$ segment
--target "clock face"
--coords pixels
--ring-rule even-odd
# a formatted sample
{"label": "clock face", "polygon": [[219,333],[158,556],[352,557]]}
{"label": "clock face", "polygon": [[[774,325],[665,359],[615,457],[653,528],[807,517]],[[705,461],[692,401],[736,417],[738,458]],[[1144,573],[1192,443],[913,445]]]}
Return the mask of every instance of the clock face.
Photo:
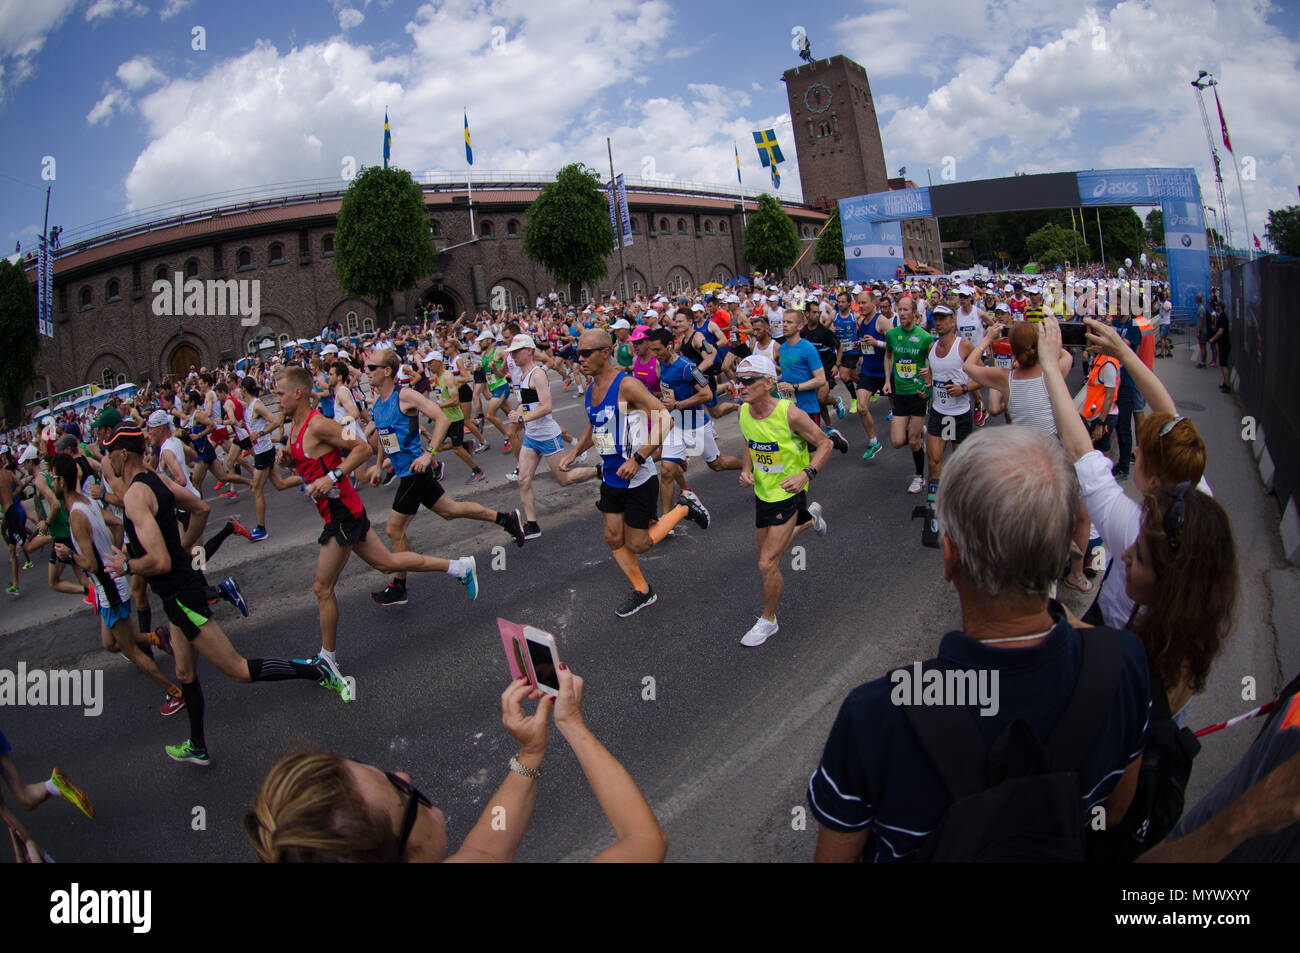
{"label": "clock face", "polygon": [[809,111],[815,114],[823,113],[830,107],[832,100],[832,93],[829,87],[820,83],[814,83],[807,88],[804,95],[804,102]]}

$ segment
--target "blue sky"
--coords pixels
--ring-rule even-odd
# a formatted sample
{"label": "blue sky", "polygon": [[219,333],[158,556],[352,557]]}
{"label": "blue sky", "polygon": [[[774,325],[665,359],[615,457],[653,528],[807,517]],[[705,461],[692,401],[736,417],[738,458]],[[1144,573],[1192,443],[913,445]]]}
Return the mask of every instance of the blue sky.
{"label": "blue sky", "polygon": [[[749,139],[749,130],[775,126],[788,161],[782,169],[784,194],[799,198],[799,181],[781,71],[799,62],[790,42],[796,26],[806,29],[816,58],[843,52],[866,66],[879,113],[888,167],[924,184],[928,167],[938,183],[945,165],[959,181],[1025,172],[1156,165],[1197,167],[1207,205],[1217,205],[1203,129],[1188,82],[1200,67],[1217,73],[1238,160],[1249,158],[1245,190],[1251,230],[1262,235],[1267,209],[1300,202],[1300,112],[1291,106],[1300,76],[1300,11],[1296,5],[1200,0],[1140,0],[1084,6],[1070,0],[920,0],[907,4],[844,1],[802,6],[765,0],[744,4],[658,0],[456,0],[435,4],[348,0],[234,0],[0,0],[0,252],[32,247],[43,209],[42,158],[56,160],[51,220],[72,232],[129,211],[214,192],[310,179],[342,180],[350,156],[356,165],[379,163],[385,104],[394,133],[394,163],[413,170],[464,171],[460,107],[468,106],[477,170],[553,170],[576,159],[606,170],[605,137],[611,135],[620,172],[734,185],[733,141],[740,145],[746,187],[771,187]],[[1237,245],[1244,245],[1236,180],[1229,172],[1226,183]],[[206,50],[192,49],[200,26]]]}

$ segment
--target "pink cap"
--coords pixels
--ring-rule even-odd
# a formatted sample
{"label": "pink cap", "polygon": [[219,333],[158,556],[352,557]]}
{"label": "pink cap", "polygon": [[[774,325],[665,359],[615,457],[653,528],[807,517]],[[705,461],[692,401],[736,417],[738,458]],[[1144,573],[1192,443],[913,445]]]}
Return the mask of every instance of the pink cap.
{"label": "pink cap", "polygon": [[645,339],[648,337],[648,329],[644,326],[639,325],[631,333],[629,340],[634,341]]}

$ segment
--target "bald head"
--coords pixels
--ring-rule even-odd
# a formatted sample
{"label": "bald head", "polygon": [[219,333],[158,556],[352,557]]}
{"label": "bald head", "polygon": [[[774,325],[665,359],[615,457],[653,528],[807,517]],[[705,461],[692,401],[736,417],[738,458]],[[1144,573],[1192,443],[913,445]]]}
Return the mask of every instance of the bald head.
{"label": "bald head", "polygon": [[613,341],[607,331],[600,329],[592,329],[583,332],[580,337],[579,344],[579,349],[606,348],[613,348]]}

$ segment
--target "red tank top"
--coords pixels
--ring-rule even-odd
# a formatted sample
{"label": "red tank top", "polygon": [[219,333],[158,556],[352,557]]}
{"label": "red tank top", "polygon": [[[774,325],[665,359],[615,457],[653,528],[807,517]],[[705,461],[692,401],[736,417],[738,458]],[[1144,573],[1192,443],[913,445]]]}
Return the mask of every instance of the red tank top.
{"label": "red tank top", "polygon": [[[296,470],[308,485],[323,477],[331,470],[341,465],[342,456],[338,448],[333,448],[321,458],[307,457],[302,446],[303,436],[312,417],[319,414],[319,410],[313,409],[291,442],[290,449]],[[338,483],[332,491],[323,498],[313,501],[325,522],[340,522],[348,518],[354,518],[364,513],[364,506],[350,480],[345,478]]]}

